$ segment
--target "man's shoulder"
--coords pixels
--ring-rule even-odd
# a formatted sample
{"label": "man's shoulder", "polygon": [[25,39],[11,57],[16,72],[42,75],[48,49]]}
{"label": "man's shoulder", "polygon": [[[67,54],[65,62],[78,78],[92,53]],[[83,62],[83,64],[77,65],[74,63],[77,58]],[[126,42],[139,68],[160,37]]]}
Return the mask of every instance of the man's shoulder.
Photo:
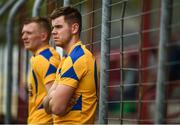
{"label": "man's shoulder", "polygon": [[58,53],[53,47],[49,47],[45,49],[40,52],[39,53],[39,54],[35,56],[35,58],[39,58],[38,59],[43,57],[45,59],[49,61],[51,57],[53,57],[60,58]]}

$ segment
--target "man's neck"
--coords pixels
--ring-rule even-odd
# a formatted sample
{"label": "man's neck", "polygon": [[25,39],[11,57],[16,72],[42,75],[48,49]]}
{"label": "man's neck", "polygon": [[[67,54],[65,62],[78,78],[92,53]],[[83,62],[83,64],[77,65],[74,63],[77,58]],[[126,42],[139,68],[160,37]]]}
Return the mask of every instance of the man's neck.
{"label": "man's neck", "polygon": [[40,45],[40,47],[39,45],[35,51],[33,51],[33,54],[36,54],[40,49],[45,47],[49,45],[48,43],[44,43]]}
{"label": "man's neck", "polygon": [[80,39],[79,37],[73,37],[67,46],[68,47],[63,48],[66,53],[68,54],[72,46],[77,43]]}

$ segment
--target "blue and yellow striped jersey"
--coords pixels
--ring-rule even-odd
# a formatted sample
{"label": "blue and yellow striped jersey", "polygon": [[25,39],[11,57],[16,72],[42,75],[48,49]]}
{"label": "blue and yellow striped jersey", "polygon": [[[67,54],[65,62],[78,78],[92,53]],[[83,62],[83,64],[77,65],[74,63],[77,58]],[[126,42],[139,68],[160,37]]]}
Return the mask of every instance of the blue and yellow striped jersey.
{"label": "blue and yellow striped jersey", "polygon": [[65,59],[62,59],[61,63],[58,68],[56,78],[56,82],[54,83],[61,84],[62,84],[76,88],[74,95],[72,100],[76,100],[75,104],[70,107],[71,110],[65,115],[61,117],[62,116],[54,116],[54,123],[57,124],[74,124],[79,123],[77,124],[83,123],[90,124],[94,123],[95,116],[96,112],[97,102],[97,81],[98,81],[96,64],[95,59],[91,52],[79,41],[73,46],[72,46],[70,51],[68,55]]}
{"label": "blue and yellow striped jersey", "polygon": [[55,51],[56,50],[48,45],[40,49],[36,52],[34,56],[31,57],[30,61],[31,69],[29,75],[28,92],[29,90],[29,108],[28,124],[48,123],[52,123],[53,121],[52,116],[47,114],[46,113],[43,107],[42,102],[44,97],[47,93],[45,86],[48,82],[54,81],[55,79],[57,68],[60,62],[60,58],[59,54]]}

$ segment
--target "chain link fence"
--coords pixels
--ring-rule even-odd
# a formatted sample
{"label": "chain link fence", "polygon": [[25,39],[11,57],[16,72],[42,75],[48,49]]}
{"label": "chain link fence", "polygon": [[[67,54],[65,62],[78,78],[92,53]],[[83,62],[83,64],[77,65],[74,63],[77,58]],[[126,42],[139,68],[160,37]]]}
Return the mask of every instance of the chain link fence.
{"label": "chain link fence", "polygon": [[[64,6],[70,5],[77,8],[81,12],[83,19],[81,39],[87,47],[96,57],[100,71],[99,106],[96,118],[96,123],[113,124],[153,124],[155,123],[180,124],[180,81],[180,24],[180,16],[179,14],[180,0],[66,0],[62,1],[54,0],[48,0],[44,1],[38,0],[25,1],[11,20],[15,23],[11,29],[12,32],[9,36],[12,47],[12,51],[8,51],[9,45],[6,36],[6,31],[8,24],[8,16],[18,1],[13,2],[8,5],[8,9],[3,10],[9,1],[1,1],[0,10],[1,14],[0,27],[0,55],[2,59],[0,61],[0,104],[1,124],[5,118],[8,123],[26,123],[27,115],[27,97],[25,87],[27,82],[28,60],[28,53],[24,50],[21,39],[21,30],[22,22],[24,18],[38,15],[43,16],[48,16],[54,8]],[[12,89],[6,88],[9,83]],[[9,110],[5,109],[9,106]],[[7,62],[10,58],[10,63]]]}

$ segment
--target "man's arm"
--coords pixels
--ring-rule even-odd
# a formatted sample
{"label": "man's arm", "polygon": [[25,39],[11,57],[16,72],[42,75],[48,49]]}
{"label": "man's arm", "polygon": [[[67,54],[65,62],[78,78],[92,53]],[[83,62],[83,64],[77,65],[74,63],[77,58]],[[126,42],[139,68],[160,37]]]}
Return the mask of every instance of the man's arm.
{"label": "man's arm", "polygon": [[51,83],[50,81],[47,85],[46,83],[46,87],[45,85],[46,89],[48,92],[49,93],[54,90],[56,90],[54,89],[58,86],[57,85],[53,80]]}
{"label": "man's arm", "polygon": [[70,102],[75,89],[75,88],[65,85],[61,84],[58,84],[55,89],[50,92],[46,100],[46,104],[45,109],[47,113],[52,113],[58,115],[63,115],[67,113],[68,109],[67,109],[68,107],[67,106],[69,102]]}
{"label": "man's arm", "polygon": [[75,88],[65,85],[61,84],[57,85],[56,89],[50,93],[50,100],[49,105],[51,106],[49,106],[53,114],[59,115],[63,115],[67,113],[67,108],[70,108],[68,107],[67,107],[69,102],[70,102],[75,89]]}
{"label": "man's arm", "polygon": [[45,85],[46,89],[48,93],[44,98],[43,101],[43,105],[45,110],[47,114],[51,114],[51,111],[49,105],[49,100],[50,102],[49,98],[50,100],[49,96],[49,92],[50,93],[54,90],[56,89],[57,85],[58,84],[54,83],[54,80],[50,82]]}
{"label": "man's arm", "polygon": [[53,85],[54,81],[55,80],[51,81],[45,84],[45,87],[47,91],[48,92],[51,88]]}

